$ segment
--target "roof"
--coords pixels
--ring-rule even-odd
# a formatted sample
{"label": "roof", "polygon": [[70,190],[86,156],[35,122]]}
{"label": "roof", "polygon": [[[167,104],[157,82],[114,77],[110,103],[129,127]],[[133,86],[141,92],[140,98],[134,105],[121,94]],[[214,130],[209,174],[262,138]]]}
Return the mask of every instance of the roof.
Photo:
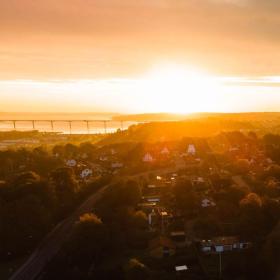
{"label": "roof", "polygon": [[174,231],[169,234],[172,236],[185,236],[185,234],[186,236],[185,231]]}
{"label": "roof", "polygon": [[178,271],[185,271],[189,268],[185,265],[180,265],[182,266],[175,266],[175,270]]}
{"label": "roof", "polygon": [[231,245],[240,241],[238,237],[236,236],[220,236],[222,237],[217,237],[213,238],[210,240],[204,240],[202,241],[202,245],[206,246],[219,245]]}
{"label": "roof", "polygon": [[153,158],[151,154],[150,153],[146,153],[143,158],[143,159],[144,162],[148,162],[153,161]]}

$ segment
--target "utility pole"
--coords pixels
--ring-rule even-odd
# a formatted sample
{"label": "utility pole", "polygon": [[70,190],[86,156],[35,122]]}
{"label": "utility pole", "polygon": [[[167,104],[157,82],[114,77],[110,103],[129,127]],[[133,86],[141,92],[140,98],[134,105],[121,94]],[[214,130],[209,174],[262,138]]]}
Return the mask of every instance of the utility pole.
{"label": "utility pole", "polygon": [[72,121],[68,121],[69,125],[70,136],[71,134],[72,136]]}
{"label": "utility pole", "polygon": [[87,130],[88,134],[90,134],[90,130],[89,121],[87,120],[85,121],[87,126]]}
{"label": "utility pole", "polygon": [[222,279],[222,254],[223,253],[219,252],[219,279]]}
{"label": "utility pole", "polygon": [[12,121],[13,123],[14,130],[16,130],[16,121],[14,120]]}
{"label": "utility pole", "polygon": [[106,135],[107,133],[107,121],[104,121],[104,129]]}
{"label": "utility pole", "polygon": [[54,130],[54,124],[53,120],[50,120],[51,127],[52,133]]}

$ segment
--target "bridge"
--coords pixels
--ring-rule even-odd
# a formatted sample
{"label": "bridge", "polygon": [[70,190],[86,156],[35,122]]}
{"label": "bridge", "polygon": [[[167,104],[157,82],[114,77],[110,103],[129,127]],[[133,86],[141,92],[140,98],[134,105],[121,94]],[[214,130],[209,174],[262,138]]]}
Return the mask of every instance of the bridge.
{"label": "bridge", "polygon": [[103,127],[103,131],[106,135],[107,134],[110,123],[119,124],[116,128],[117,129],[123,130],[128,127],[128,125],[124,125],[132,122],[119,120],[118,121],[112,120],[77,120],[79,119],[73,120],[65,120],[61,119],[53,120],[33,119],[34,120],[17,119],[19,120],[0,119],[0,124],[3,123],[10,123],[10,128],[5,129],[8,130],[17,130],[19,126],[20,123],[30,123],[30,129],[34,130],[38,130],[36,128],[39,122],[40,123],[49,123],[49,125],[50,131],[55,132],[55,131],[54,127],[55,123],[64,123],[68,124],[69,133],[72,134],[73,128],[72,124],[75,123],[84,123],[87,133],[90,134],[91,132],[91,124],[94,123],[98,123]]}

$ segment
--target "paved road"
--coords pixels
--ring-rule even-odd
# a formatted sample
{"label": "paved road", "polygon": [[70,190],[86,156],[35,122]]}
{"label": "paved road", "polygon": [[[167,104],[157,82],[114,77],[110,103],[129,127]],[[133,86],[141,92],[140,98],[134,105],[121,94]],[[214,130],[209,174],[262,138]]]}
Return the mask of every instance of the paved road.
{"label": "paved road", "polygon": [[[46,237],[36,250],[32,254],[22,266],[15,272],[9,280],[35,280],[40,274],[53,257],[57,254],[65,240],[69,237],[74,224],[79,218],[84,213],[92,211],[92,209],[97,200],[101,198],[103,194],[108,188],[111,184],[108,184],[89,197],[71,216],[64,220],[55,227]],[[176,164],[176,166],[172,168],[164,168],[157,170],[153,170],[145,172],[131,176],[125,176],[126,179],[139,177],[145,175],[147,176],[150,173],[155,173],[161,175],[168,173],[177,172],[175,171],[185,166],[181,164]]]}
{"label": "paved road", "polygon": [[64,220],[53,229],[46,237],[36,250],[32,254],[28,259],[12,276],[9,280],[34,280],[40,274],[51,259],[57,254],[61,247],[63,243],[69,236],[73,226],[78,219],[83,213],[90,212],[93,206],[96,202],[103,194],[110,185],[106,185],[99,190],[88,198],[71,216]]}

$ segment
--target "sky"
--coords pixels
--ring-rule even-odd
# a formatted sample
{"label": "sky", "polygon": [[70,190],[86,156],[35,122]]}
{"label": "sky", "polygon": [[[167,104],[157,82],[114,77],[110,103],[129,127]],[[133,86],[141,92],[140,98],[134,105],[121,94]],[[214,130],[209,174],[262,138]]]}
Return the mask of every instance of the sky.
{"label": "sky", "polygon": [[60,111],[74,112],[87,111],[144,112],[239,111],[278,111],[280,107],[280,0],[47,0],[0,0],[0,111]]}

